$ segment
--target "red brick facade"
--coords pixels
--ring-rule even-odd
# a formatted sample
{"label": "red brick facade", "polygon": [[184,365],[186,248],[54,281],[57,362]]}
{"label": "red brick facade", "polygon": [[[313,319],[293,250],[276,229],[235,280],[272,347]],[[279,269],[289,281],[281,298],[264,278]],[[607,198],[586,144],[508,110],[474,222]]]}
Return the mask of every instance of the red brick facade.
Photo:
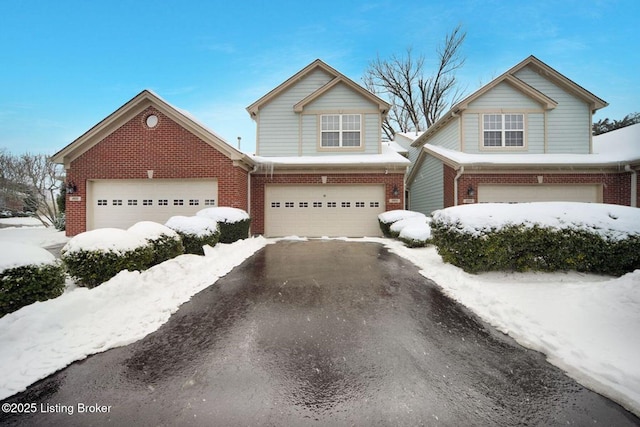
{"label": "red brick facade", "polygon": [[[97,179],[148,179],[147,170],[154,170],[153,179],[173,178],[218,178],[218,205],[229,206],[247,210],[247,171],[240,167],[234,165],[231,159],[178,124],[155,108],[149,107],[128,121],[80,156],[71,162],[66,178],[77,186],[77,192],[68,196],[66,208],[67,222],[66,234],[70,237],[86,230],[86,180]],[[154,113],[159,118],[157,126],[150,128],[145,125],[145,118]],[[80,196],[80,201],[69,201],[69,196]]]}
{"label": "red brick facade", "polygon": [[[404,209],[404,173],[381,173],[364,173],[360,174],[352,173],[341,174],[321,173],[306,174],[302,173],[292,174],[251,174],[251,202],[252,234],[263,234],[265,225],[264,221],[265,213],[265,184],[322,184],[322,175],[327,177],[327,184],[385,184],[385,195],[386,205],[384,210]],[[398,189],[398,196],[393,194],[394,187]],[[394,199],[398,199],[398,203],[389,203]]]}
{"label": "red brick facade", "polygon": [[[629,206],[631,202],[631,184],[630,173],[624,172],[594,173],[590,172],[580,173],[559,173],[482,173],[465,172],[458,180],[458,205],[464,204],[463,199],[469,199],[465,190],[471,186],[478,192],[478,184],[505,184],[538,185],[538,176],[542,176],[544,184],[599,184],[603,186],[603,203],[623,205]],[[453,168],[444,164],[444,207],[454,206],[454,184],[456,172]],[[477,194],[476,199],[481,195]]]}

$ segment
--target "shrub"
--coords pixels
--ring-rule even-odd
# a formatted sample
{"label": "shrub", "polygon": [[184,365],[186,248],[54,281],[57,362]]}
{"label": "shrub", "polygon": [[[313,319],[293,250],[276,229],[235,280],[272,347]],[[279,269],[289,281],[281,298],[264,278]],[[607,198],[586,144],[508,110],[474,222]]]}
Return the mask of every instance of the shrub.
{"label": "shrub", "polygon": [[65,273],[62,267],[49,252],[39,247],[11,242],[3,242],[2,247],[6,251],[0,264],[0,317],[33,303],[57,297],[63,293],[65,284]]}
{"label": "shrub", "polygon": [[378,215],[378,220],[380,228],[382,232],[385,237],[398,237],[398,234],[391,231],[391,227],[395,222],[409,218],[414,217],[425,217],[424,214],[418,212],[403,210],[394,210],[390,211],[384,212]]}
{"label": "shrub", "polygon": [[184,248],[180,235],[172,229],[161,224],[149,221],[143,221],[135,224],[128,229],[129,232],[140,236],[146,239],[152,247],[154,256],[149,266],[156,265],[180,255],[184,253]]}
{"label": "shrub", "polygon": [[61,251],[61,256],[69,274],[75,279],[80,286],[95,287],[110,279],[123,270],[144,270],[150,266],[154,257],[153,247],[144,238],[120,229],[106,228],[94,230],[79,234],[70,240]]}
{"label": "shrub", "polygon": [[61,231],[65,231],[66,227],[66,217],[65,213],[61,213],[55,218],[53,226],[57,229],[55,230]]}
{"label": "shrub", "polygon": [[431,243],[431,228],[427,220],[423,221],[411,221],[400,230],[398,238],[409,247],[425,247]]}
{"label": "shrub", "polygon": [[[528,222],[522,219],[520,224],[512,223],[475,229],[461,220],[434,213],[434,219],[432,223],[433,241],[444,261],[458,266],[471,273],[485,271],[508,270],[515,271],[538,270],[545,271],[572,270],[602,274],[621,275],[640,268],[640,233],[622,233],[618,230],[606,230],[601,226],[590,225],[569,218],[560,226],[552,226]],[[597,206],[584,207],[592,217],[597,217]]]}
{"label": "shrub", "polygon": [[244,210],[228,207],[215,207],[211,208],[207,208],[197,212],[197,216],[209,218],[215,220],[218,224],[220,233],[219,242],[224,243],[231,243],[248,237],[251,221],[250,217]]}
{"label": "shrub", "polygon": [[220,234],[217,222],[209,218],[198,216],[189,217],[181,216],[174,216],[169,219],[165,225],[178,233],[181,237],[185,253],[200,255],[204,255],[203,245],[215,246],[218,243]]}

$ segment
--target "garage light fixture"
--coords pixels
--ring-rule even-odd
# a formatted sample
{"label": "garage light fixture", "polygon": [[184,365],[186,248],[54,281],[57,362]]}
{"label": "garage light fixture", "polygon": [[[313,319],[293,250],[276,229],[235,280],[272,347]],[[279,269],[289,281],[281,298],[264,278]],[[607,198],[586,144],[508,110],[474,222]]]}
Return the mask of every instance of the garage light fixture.
{"label": "garage light fixture", "polygon": [[469,185],[468,189],[467,190],[467,195],[470,197],[474,197],[475,195],[475,191],[472,185]]}
{"label": "garage light fixture", "polygon": [[399,195],[399,191],[398,186],[394,184],[392,191],[392,195],[395,197],[398,197]]}

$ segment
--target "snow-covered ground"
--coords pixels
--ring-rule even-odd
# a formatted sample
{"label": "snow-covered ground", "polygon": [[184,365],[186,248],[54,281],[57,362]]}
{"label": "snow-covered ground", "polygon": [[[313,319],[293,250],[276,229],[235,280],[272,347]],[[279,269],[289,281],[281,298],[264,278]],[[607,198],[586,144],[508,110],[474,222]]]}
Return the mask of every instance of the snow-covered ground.
{"label": "snow-covered ground", "polygon": [[[410,249],[394,239],[345,239],[351,241],[378,242],[417,265],[424,276],[436,282],[446,294],[470,308],[486,321],[514,338],[523,345],[545,353],[549,361],[586,386],[615,400],[640,416],[640,365],[637,361],[640,348],[640,269],[620,278],[574,273],[490,273],[472,275],[443,262],[433,247]],[[276,240],[253,238],[207,250],[205,256],[183,255],[143,272],[122,272],[108,282],[94,289],[76,288],[55,299],[33,304],[0,319],[0,400],[13,395],[34,382],[88,355],[133,342],[154,331],[194,294],[212,284],[259,249]],[[13,240],[52,244],[57,233],[39,226],[38,228],[0,229],[0,240]]]}

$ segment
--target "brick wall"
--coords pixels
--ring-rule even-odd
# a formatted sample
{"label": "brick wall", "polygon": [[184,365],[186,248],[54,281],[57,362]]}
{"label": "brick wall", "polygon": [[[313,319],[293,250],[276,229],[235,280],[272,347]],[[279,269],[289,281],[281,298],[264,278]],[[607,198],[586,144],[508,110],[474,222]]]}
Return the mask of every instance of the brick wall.
{"label": "brick wall", "polygon": [[[538,185],[538,176],[543,176],[543,184],[601,184],[603,188],[603,203],[616,204],[630,206],[630,173],[622,172],[620,173],[535,173],[501,174],[480,174],[466,173],[461,176],[458,182],[458,205],[463,204],[463,199],[468,198],[466,191],[470,184],[478,192],[478,184],[513,184]],[[454,169],[444,164],[444,207],[454,206],[454,181],[456,173]]]}
{"label": "brick wall", "polygon": [[[77,185],[77,192],[71,196],[81,196],[82,201],[78,202],[67,200],[67,237],[86,231],[86,181],[92,179],[147,179],[147,170],[154,170],[153,179],[206,178],[218,178],[218,205],[223,206],[231,206],[247,210],[247,172],[241,168],[233,166],[232,160],[182,127],[153,107],[149,107],[116,130],[71,163],[66,177]],[[151,113],[159,117],[159,123],[151,129],[146,126],[145,120]]]}
{"label": "brick wall", "polygon": [[[383,173],[355,174],[339,174],[320,173],[316,174],[251,174],[251,202],[252,234],[264,234],[265,198],[265,188],[266,184],[322,184],[322,176],[327,176],[327,184],[385,184],[385,210],[404,209],[404,174],[391,173],[387,174]],[[399,193],[398,197],[393,195],[394,186],[397,187]],[[399,199],[399,203],[389,203],[389,199]]]}

